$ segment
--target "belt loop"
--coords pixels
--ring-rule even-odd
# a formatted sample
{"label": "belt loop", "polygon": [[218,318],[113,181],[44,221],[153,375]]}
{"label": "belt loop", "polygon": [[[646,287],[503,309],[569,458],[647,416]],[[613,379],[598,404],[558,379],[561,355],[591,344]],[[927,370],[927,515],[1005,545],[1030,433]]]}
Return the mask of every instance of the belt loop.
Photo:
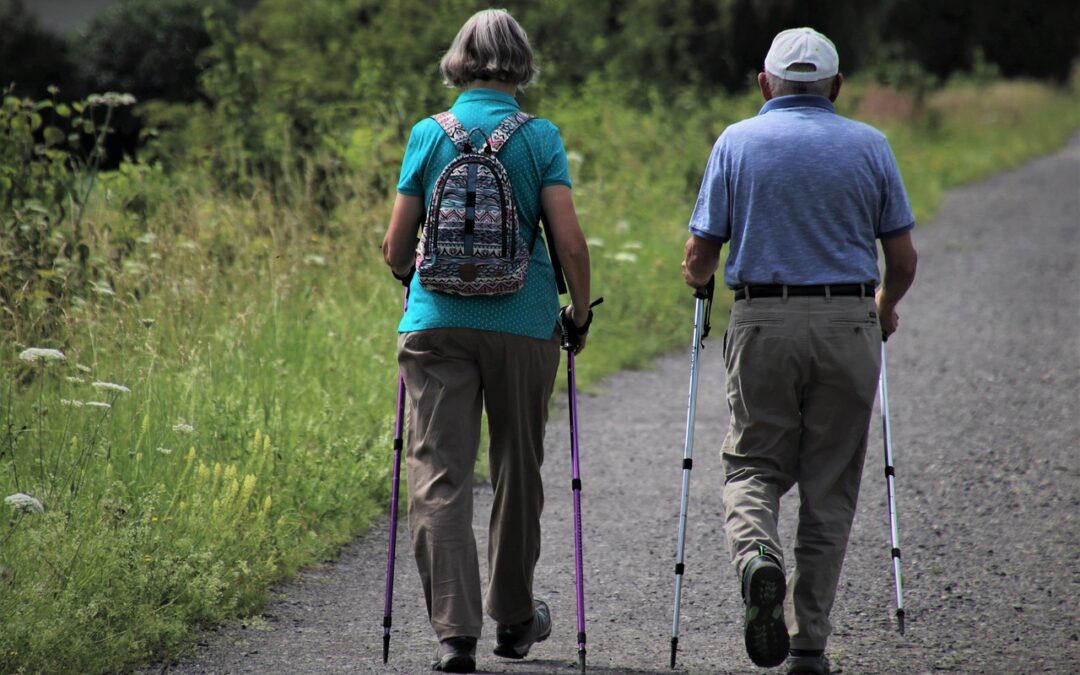
{"label": "belt loop", "polygon": [[751,301],[751,284],[747,284],[743,286],[745,294],[745,300],[749,305]]}
{"label": "belt loop", "polygon": [[831,302],[831,286],[827,284],[824,286],[826,302]]}
{"label": "belt loop", "polygon": [[859,289],[860,291],[859,296],[861,300],[865,300],[866,296],[866,284],[864,283],[860,283],[859,285]]}
{"label": "belt loop", "polygon": [[788,299],[788,285],[783,283],[782,288],[782,300],[785,304],[786,303]]}

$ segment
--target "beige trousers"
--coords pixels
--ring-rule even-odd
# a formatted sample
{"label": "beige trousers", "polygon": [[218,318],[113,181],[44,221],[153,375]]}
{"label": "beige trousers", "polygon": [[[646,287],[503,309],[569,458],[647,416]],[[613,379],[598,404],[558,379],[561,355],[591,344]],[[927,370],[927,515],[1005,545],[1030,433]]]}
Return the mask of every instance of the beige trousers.
{"label": "beige trousers", "polygon": [[409,522],[415,556],[432,625],[439,639],[460,636],[480,637],[482,625],[480,575],[473,529],[473,474],[480,441],[482,410],[486,408],[490,441],[489,460],[494,499],[490,517],[488,554],[489,576],[485,597],[485,611],[498,623],[513,624],[529,620],[533,616],[532,591],[533,574],[540,552],[540,519],[544,499],[541,470],[544,454],[543,441],[549,403],[560,358],[558,339],[542,340],[502,333],[448,327],[400,334],[398,358],[409,399],[406,468],[409,490]]}
{"label": "beige trousers", "polygon": [[724,345],[731,423],[723,451],[726,532],[733,563],[740,574],[745,564],[763,549],[783,562],[783,550],[778,531],[780,499],[795,483],[799,486],[800,504],[794,551],[794,565],[789,567],[786,619],[793,649],[823,649],[832,629],[829,618],[854,517],[880,363],[881,333],[872,297],[791,297],[754,299],[734,302]]}

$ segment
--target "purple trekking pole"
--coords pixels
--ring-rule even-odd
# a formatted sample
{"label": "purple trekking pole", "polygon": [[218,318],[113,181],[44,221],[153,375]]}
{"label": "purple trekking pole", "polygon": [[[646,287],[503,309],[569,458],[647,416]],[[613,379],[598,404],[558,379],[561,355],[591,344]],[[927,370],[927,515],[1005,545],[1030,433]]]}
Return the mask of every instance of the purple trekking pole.
{"label": "purple trekking pole", "polygon": [[[564,314],[562,322],[563,339],[562,346],[567,352],[567,378],[571,448],[573,513],[574,521],[575,573],[578,653],[581,672],[586,673],[586,642],[583,579],[583,559],[581,513],[581,486],[577,415],[575,350],[577,346],[578,333],[571,317]],[[602,296],[590,305],[590,309],[603,302]]]}
{"label": "purple trekking pole", "polygon": [[[399,497],[401,456],[403,445],[403,428],[405,416],[405,406],[406,392],[403,378],[399,372],[397,393],[396,416],[394,428],[392,490],[390,512],[389,539],[384,604],[383,635],[383,660],[385,665],[388,661],[392,613],[394,576]],[[403,305],[403,312],[408,307],[408,291],[406,287]]]}

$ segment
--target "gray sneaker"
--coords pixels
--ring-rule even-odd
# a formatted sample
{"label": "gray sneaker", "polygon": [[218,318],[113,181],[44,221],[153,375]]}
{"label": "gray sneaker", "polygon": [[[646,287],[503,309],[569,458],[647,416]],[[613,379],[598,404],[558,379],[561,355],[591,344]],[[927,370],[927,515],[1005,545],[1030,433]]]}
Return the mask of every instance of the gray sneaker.
{"label": "gray sneaker", "polygon": [[810,656],[800,656],[790,655],[786,662],[787,669],[786,671],[787,675],[834,675],[840,671],[831,671],[829,660],[824,655]]}
{"label": "gray sneaker", "polygon": [[449,638],[440,641],[436,655],[436,659],[432,664],[432,669],[436,671],[454,673],[473,673],[475,669],[475,654],[477,639],[473,637],[462,636]]}
{"label": "gray sneaker", "polygon": [[534,600],[534,617],[524,623],[513,625],[498,624],[496,632],[496,645],[494,649],[494,654],[503,658],[520,659],[525,658],[533,644],[546,640],[551,632],[551,617],[548,605],[543,600]]}
{"label": "gray sneaker", "polygon": [[786,587],[784,572],[774,559],[766,555],[760,555],[750,560],[743,572],[743,596],[745,607],[744,637],[747,654],[756,665],[763,667],[772,667],[780,665],[788,655],[789,638],[784,618],[783,609]]}

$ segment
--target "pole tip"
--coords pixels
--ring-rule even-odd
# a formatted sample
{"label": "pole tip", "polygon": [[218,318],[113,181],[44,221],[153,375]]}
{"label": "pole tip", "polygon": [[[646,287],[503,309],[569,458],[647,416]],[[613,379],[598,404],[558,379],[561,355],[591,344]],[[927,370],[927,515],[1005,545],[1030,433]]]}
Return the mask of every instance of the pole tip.
{"label": "pole tip", "polygon": [[586,671],[586,652],[584,648],[578,650],[580,670],[583,675],[585,675]]}
{"label": "pole tip", "polygon": [[671,639],[670,656],[670,668],[675,669],[676,659],[677,645],[678,639],[676,636]]}
{"label": "pole tip", "polygon": [[905,617],[903,609],[898,609],[896,613],[898,624],[898,629],[900,634],[904,636],[905,630]]}
{"label": "pole tip", "polygon": [[384,664],[388,663],[389,646],[390,640],[390,636],[388,633],[383,635],[383,660]]}

